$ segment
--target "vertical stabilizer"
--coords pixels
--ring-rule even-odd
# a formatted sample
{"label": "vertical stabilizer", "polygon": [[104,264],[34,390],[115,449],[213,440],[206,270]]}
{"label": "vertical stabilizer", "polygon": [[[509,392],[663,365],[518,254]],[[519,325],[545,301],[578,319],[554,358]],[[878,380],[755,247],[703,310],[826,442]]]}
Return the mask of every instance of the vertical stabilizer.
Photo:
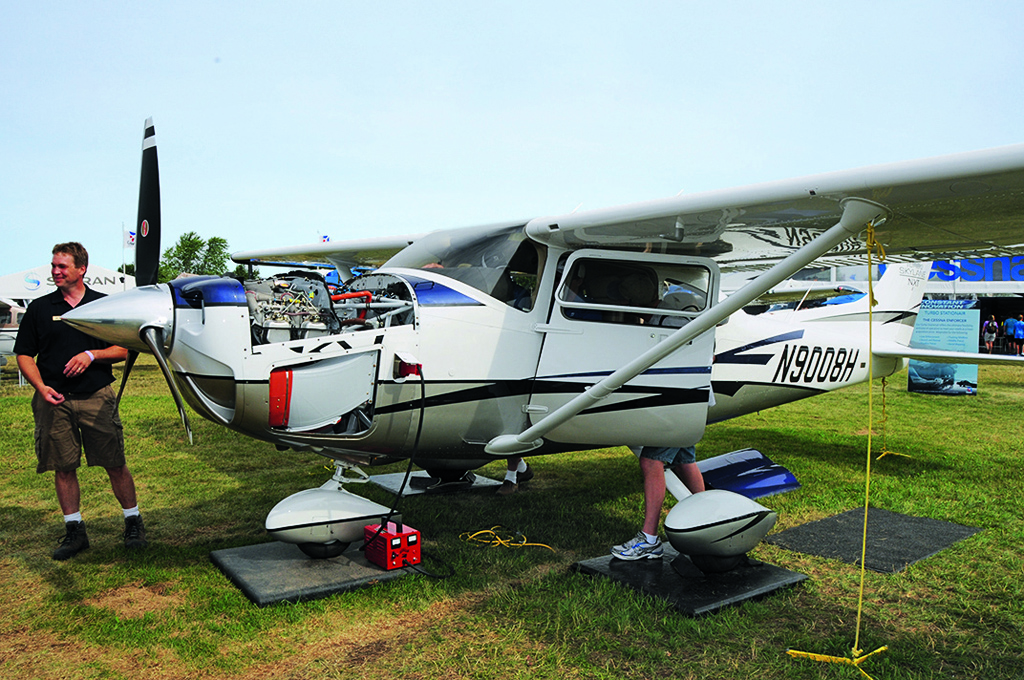
{"label": "vertical stabilizer", "polygon": [[[905,345],[909,344],[927,280],[932,266],[931,262],[907,262],[888,265],[881,278],[873,287],[875,303],[871,310],[872,318],[875,324],[874,339],[895,342]],[[866,295],[856,301],[788,312],[782,319],[792,323],[815,323],[824,322],[837,324],[837,330],[842,330],[843,323],[865,323],[868,317],[868,299]]]}

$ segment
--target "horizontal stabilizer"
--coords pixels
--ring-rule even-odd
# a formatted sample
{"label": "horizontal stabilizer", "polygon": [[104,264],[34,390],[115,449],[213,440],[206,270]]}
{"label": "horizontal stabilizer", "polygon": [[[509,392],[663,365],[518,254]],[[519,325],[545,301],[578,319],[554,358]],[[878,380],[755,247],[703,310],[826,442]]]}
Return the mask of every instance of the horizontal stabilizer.
{"label": "horizontal stabilizer", "polygon": [[873,344],[872,352],[875,356],[887,358],[903,358],[934,363],[959,364],[1008,364],[1024,366],[1024,357],[1019,356],[964,352],[945,350],[913,348],[897,343],[886,342]]}
{"label": "horizontal stabilizer", "polygon": [[744,449],[702,460],[697,463],[708,488],[727,490],[754,499],[779,494],[799,488],[800,484],[789,470],[775,463],[755,449]]}

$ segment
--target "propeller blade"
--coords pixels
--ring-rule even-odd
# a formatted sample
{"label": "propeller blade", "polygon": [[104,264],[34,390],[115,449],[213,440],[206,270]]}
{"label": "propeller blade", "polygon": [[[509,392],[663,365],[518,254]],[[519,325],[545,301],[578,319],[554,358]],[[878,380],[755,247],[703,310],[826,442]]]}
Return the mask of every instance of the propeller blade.
{"label": "propeller blade", "polygon": [[181,395],[175,382],[166,358],[164,354],[162,330],[158,328],[148,327],[141,330],[141,336],[145,341],[154,355],[169,387],[178,409],[182,421],[189,439],[190,444],[194,443],[191,428]]}
{"label": "propeller blade", "polygon": [[128,354],[123,372],[121,384],[116,399],[116,408],[119,407],[120,402],[128,380],[131,370],[135,363],[139,355],[139,352],[134,350],[128,350]]}
{"label": "propeller blade", "polygon": [[137,234],[135,252],[135,277],[137,286],[143,286],[157,283],[159,269],[161,224],[159,174],[155,133],[152,117],[145,121],[145,128],[142,149],[142,159],[137,223],[136,224]]}

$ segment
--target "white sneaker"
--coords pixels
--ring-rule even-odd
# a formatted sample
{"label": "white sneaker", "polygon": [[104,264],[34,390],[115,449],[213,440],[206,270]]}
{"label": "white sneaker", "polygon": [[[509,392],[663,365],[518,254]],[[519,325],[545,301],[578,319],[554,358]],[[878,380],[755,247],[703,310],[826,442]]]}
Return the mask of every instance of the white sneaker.
{"label": "white sneaker", "polygon": [[660,559],[664,553],[660,539],[656,539],[653,543],[649,542],[643,532],[638,532],[636,536],[632,539],[623,544],[612,547],[611,553],[614,558],[625,560],[656,559]]}

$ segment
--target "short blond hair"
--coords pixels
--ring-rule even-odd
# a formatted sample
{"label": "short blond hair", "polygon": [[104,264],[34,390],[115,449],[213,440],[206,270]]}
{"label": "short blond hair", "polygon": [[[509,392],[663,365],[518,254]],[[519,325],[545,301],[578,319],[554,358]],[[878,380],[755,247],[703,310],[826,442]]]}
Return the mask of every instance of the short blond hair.
{"label": "short blond hair", "polygon": [[69,255],[73,258],[76,267],[81,268],[87,267],[89,263],[89,259],[88,252],[82,244],[77,242],[58,243],[53,247],[52,252],[54,255],[59,253]]}

